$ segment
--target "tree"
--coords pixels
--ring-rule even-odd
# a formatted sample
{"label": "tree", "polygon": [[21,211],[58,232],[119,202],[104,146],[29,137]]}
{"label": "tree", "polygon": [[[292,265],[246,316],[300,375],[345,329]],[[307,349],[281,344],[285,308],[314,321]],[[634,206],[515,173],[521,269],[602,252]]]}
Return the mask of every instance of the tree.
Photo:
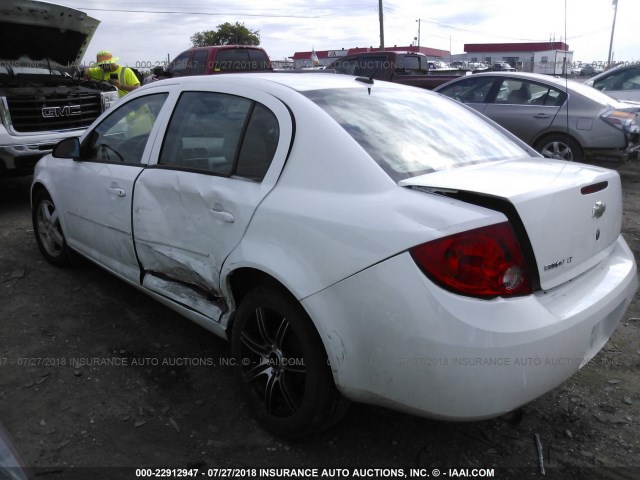
{"label": "tree", "polygon": [[260,41],[259,30],[250,30],[241,23],[237,22],[233,24],[226,22],[217,26],[217,30],[213,30],[196,33],[189,38],[193,47],[234,44],[241,45],[259,45]]}

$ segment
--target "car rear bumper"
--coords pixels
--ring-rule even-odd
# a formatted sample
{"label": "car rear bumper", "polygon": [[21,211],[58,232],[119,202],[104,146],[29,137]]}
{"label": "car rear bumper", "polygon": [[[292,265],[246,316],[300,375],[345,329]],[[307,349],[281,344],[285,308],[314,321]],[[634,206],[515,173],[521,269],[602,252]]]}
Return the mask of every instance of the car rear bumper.
{"label": "car rear bumper", "polygon": [[621,236],[609,249],[609,256],[599,264],[570,282],[550,290],[519,298],[485,300],[463,297],[443,290],[432,283],[422,274],[408,253],[401,254],[376,265],[303,300],[303,304],[312,318],[323,318],[317,324],[327,350],[338,388],[351,400],[381,405],[429,417],[460,420],[471,420],[497,416],[512,410],[551,390],[570,377],[602,348],[623,316],[638,286],[634,257]]}

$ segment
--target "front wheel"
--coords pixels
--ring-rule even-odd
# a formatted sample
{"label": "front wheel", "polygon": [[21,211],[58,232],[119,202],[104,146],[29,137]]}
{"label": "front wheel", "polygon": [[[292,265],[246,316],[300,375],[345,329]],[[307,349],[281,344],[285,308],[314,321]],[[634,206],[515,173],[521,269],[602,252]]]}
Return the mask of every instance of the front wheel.
{"label": "front wheel", "polygon": [[59,213],[49,194],[45,191],[41,190],[34,195],[32,211],[32,220],[34,232],[39,249],[47,261],[52,264],[59,267],[69,266],[70,262],[69,250],[60,224]]}
{"label": "front wheel", "polygon": [[545,157],[550,158],[569,161],[582,161],[583,157],[583,152],[580,144],[568,135],[554,134],[543,138],[537,142],[534,148]]}
{"label": "front wheel", "polygon": [[277,286],[262,286],[248,293],[238,308],[232,334],[232,349],[236,364],[236,371],[253,412],[261,424],[273,434],[289,437],[300,437],[323,430],[337,421],[346,410],[347,402],[336,389],[322,342],[310,319],[300,304],[287,292]]}

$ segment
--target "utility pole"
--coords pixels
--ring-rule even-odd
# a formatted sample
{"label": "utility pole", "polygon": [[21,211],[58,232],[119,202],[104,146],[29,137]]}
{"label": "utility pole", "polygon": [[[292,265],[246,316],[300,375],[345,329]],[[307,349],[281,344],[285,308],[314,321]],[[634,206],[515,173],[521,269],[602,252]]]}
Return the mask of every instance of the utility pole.
{"label": "utility pole", "polygon": [[420,45],[421,27],[421,19],[417,19],[416,22],[418,22],[418,32],[417,43],[418,51],[420,51]]}
{"label": "utility pole", "polygon": [[611,35],[609,51],[607,68],[611,67],[612,57],[612,47],[613,43],[615,26],[617,13],[618,0],[612,0],[612,4],[615,8],[614,13],[612,28]]}
{"label": "utility pole", "polygon": [[380,49],[384,51],[384,36],[383,15],[383,5],[382,0],[379,0],[379,12],[380,34]]}

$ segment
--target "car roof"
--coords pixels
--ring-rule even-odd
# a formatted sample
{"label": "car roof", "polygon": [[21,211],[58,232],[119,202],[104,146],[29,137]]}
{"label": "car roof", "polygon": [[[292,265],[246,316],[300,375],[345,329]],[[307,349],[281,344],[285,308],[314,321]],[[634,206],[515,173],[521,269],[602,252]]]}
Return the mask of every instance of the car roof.
{"label": "car roof", "polygon": [[208,75],[177,77],[151,83],[149,86],[156,85],[163,85],[159,82],[177,84],[184,86],[210,84],[219,82],[224,83],[232,82],[237,84],[246,83],[252,83],[255,87],[277,84],[299,91],[321,90],[325,89],[344,88],[386,88],[413,88],[397,84],[375,80],[370,84],[359,81],[353,76],[337,74],[329,71],[323,73],[275,71],[271,72],[231,73],[223,75]]}
{"label": "car roof", "polygon": [[194,47],[188,50],[190,51],[201,50],[215,50],[236,49],[252,49],[263,50],[263,48],[259,46],[251,45],[215,45],[211,46]]}

